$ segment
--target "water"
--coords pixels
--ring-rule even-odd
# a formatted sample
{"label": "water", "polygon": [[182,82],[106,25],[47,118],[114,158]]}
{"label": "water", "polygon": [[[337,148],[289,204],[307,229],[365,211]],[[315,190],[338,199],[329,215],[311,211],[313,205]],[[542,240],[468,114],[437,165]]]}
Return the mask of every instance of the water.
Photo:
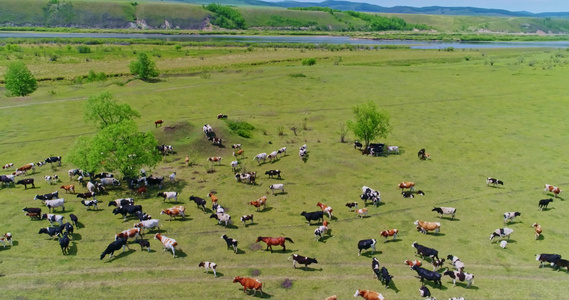
{"label": "water", "polygon": [[414,49],[442,49],[452,47],[458,49],[499,48],[519,48],[534,47],[557,48],[569,48],[569,41],[550,41],[528,42],[447,42],[425,41],[399,40],[386,40],[356,39],[348,37],[328,36],[254,36],[232,35],[182,35],[148,34],[94,33],[50,33],[28,32],[0,32],[0,39],[13,38],[100,38],[137,39],[158,39],[168,41],[178,41],[209,42],[213,41],[226,42],[259,43],[300,43],[323,44],[343,44],[377,46],[386,45],[393,45],[408,46]]}

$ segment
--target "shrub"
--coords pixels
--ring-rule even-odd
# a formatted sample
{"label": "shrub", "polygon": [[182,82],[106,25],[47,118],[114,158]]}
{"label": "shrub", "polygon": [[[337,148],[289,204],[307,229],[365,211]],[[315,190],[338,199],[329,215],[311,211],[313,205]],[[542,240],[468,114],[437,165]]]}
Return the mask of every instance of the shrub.
{"label": "shrub", "polygon": [[302,65],[306,65],[311,66],[315,64],[316,64],[316,59],[314,58],[308,58],[303,60],[302,61]]}
{"label": "shrub", "polygon": [[245,138],[250,138],[253,136],[252,135],[251,131],[255,129],[255,127],[249,123],[242,121],[227,121],[227,126],[228,124],[229,129],[236,133],[238,135]]}
{"label": "shrub", "polygon": [[9,65],[5,75],[5,87],[11,93],[8,95],[19,96],[25,96],[30,94],[37,90],[37,81],[35,78],[23,62],[14,62]]}
{"label": "shrub", "polygon": [[302,73],[295,73],[293,74],[289,74],[289,76],[295,78],[306,77],[306,75]]}
{"label": "shrub", "polygon": [[78,46],[76,48],[79,54],[80,53],[85,54],[87,53],[91,53],[91,51],[90,47],[82,45]]}

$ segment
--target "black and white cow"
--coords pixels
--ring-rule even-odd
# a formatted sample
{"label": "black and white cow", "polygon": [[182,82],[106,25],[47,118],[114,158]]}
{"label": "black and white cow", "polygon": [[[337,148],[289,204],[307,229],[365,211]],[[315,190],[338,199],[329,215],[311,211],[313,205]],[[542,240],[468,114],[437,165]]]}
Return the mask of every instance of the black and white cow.
{"label": "black and white cow", "polygon": [[0,175],[0,181],[2,184],[3,185],[7,185],[8,187],[10,183],[14,185],[15,187],[15,183],[14,176],[2,175]]}
{"label": "black and white cow", "polygon": [[124,217],[124,221],[126,221],[127,215],[128,214],[132,216],[135,215],[136,211],[141,211],[142,213],[142,206],[140,205],[125,205],[127,206],[123,206],[113,209],[113,214],[115,215],[120,214]]}
{"label": "black and white cow", "polygon": [[81,200],[81,204],[82,204],[87,207],[87,210],[91,209],[91,207],[92,207],[97,210],[98,210],[98,205],[97,207],[98,201],[99,200],[95,199],[93,200]]}
{"label": "black and white cow", "polygon": [[59,243],[62,250],[63,255],[69,254],[68,253],[68,251],[70,240],[67,232],[65,232],[62,238],[59,239]]}
{"label": "black and white cow", "polygon": [[115,206],[117,207],[129,205],[134,205],[134,199],[132,198],[121,198],[123,199],[118,199],[110,201],[108,205],[109,207],[111,206]]}
{"label": "black and white cow", "polygon": [[429,257],[433,259],[439,260],[438,253],[438,251],[434,249],[421,245],[416,242],[415,241],[412,245],[413,248],[416,248],[417,252],[417,254],[423,257]]}
{"label": "black and white cow", "polygon": [[60,236],[64,228],[65,227],[61,226],[59,227],[53,227],[41,228],[38,233],[38,234],[42,234],[43,233],[47,234],[52,238],[55,236],[61,237]]}
{"label": "black and white cow", "polygon": [[564,267],[568,270],[565,272],[569,272],[569,261],[564,259],[560,259],[555,262],[553,262],[552,261],[551,266],[556,268],[559,269]]}
{"label": "black and white cow", "polygon": [[362,250],[366,250],[370,248],[372,248],[372,253],[373,255],[376,249],[375,247],[377,242],[375,239],[366,239],[364,240],[360,240],[358,243],[358,256],[360,256]]}
{"label": "black and white cow", "polygon": [[49,164],[53,163],[58,162],[58,165],[61,166],[61,162],[62,158],[61,156],[56,156],[58,157],[49,157],[44,160],[46,164],[47,163],[51,163]]}
{"label": "black and white cow", "polygon": [[467,284],[466,288],[469,288],[473,282],[474,276],[472,274],[460,271],[453,271],[446,269],[443,273],[443,275],[447,275],[452,278],[453,282],[453,287],[456,286],[456,282],[457,278],[461,282],[466,280]]}
{"label": "black and white cow", "polygon": [[451,254],[450,253],[447,257],[447,258],[456,269],[457,271],[462,272],[463,272],[465,266],[464,264],[458,257]]}
{"label": "black and white cow", "polygon": [[49,211],[51,212],[52,208],[54,211],[56,207],[62,207],[63,211],[65,211],[65,202],[63,198],[58,198],[60,199],[46,200],[44,201],[46,206],[47,206]]}
{"label": "black and white cow", "polygon": [[42,195],[36,195],[34,199],[35,200],[41,200],[43,201],[48,200],[52,200],[54,198],[58,198],[58,191],[55,191],[55,192]]}
{"label": "black and white cow", "polygon": [[235,254],[236,253],[238,252],[238,241],[235,239],[233,239],[224,234],[224,235],[220,237],[225,240],[228,249],[231,248],[233,248]]}
{"label": "black and white cow", "polygon": [[53,222],[58,222],[60,225],[61,227],[63,224],[63,220],[64,216],[60,215],[50,214],[43,214],[42,217],[42,219],[47,219],[50,223],[51,226],[53,226]]}
{"label": "black and white cow", "polygon": [[276,177],[281,178],[281,171],[279,170],[270,170],[265,172],[265,175],[269,175],[269,178],[273,178],[273,176],[278,176]]}
{"label": "black and white cow", "polygon": [[442,275],[435,271],[430,271],[416,265],[415,265],[411,267],[413,268],[411,269],[415,270],[421,279],[421,283],[422,282],[426,279],[427,280],[434,281],[436,287],[437,283],[440,287],[442,287],[441,276]]}
{"label": "black and white cow", "polygon": [[102,173],[95,174],[93,178],[95,179],[110,178],[114,178],[114,175],[111,173],[106,172],[102,172]]}
{"label": "black and white cow", "polygon": [[372,262],[372,271],[373,271],[375,276],[377,276],[377,279],[380,280],[381,280],[381,271],[379,262],[377,258],[375,257],[373,257]]}
{"label": "black and white cow", "polygon": [[431,210],[436,212],[439,213],[441,218],[444,216],[442,215],[450,215],[452,220],[453,219],[454,219],[456,211],[456,208],[450,207],[435,207]]}
{"label": "black and white cow", "polygon": [[421,297],[431,297],[431,295],[430,291],[426,286],[422,285],[419,290]]}
{"label": "black and white cow", "polygon": [[175,202],[177,202],[177,197],[179,193],[177,192],[161,192],[157,194],[157,197],[163,197],[165,203],[166,198],[167,199],[175,199]]}
{"label": "black and white cow", "polygon": [[354,141],[354,149],[359,148],[360,150],[363,146],[362,143],[361,143],[358,141]]}
{"label": "black and white cow", "polygon": [[490,184],[494,186],[501,185],[505,184],[502,181],[495,178],[488,177],[486,181],[486,185],[489,186]]}
{"label": "black and white cow", "polygon": [[150,177],[144,178],[146,182],[146,185],[149,186],[158,185],[159,189],[161,189],[163,182],[164,178],[163,176],[159,177],[155,177],[151,175]]}
{"label": "black and white cow", "polygon": [[141,211],[136,211],[135,214],[135,216],[139,218],[139,221],[145,221],[150,220],[152,219],[151,215],[148,215],[148,214]]}
{"label": "black and white cow", "polygon": [[316,259],[317,258],[311,258],[303,256],[298,255],[296,254],[292,254],[292,255],[289,259],[292,257],[293,261],[293,267],[296,268],[296,264],[297,262],[302,265],[303,263],[305,266],[304,270],[305,269],[306,271],[307,266],[313,263],[318,263]]}
{"label": "black and white cow", "polygon": [[548,209],[547,208],[549,204],[549,203],[553,202],[553,199],[551,198],[547,199],[544,199],[540,200],[538,204],[541,212],[544,208]]}
{"label": "black and white cow", "polygon": [[536,255],[536,260],[539,261],[540,261],[540,268],[542,267],[544,262],[554,263],[561,259],[561,255],[557,254],[540,254]]}
{"label": "black and white cow", "polygon": [[247,226],[246,221],[251,221],[251,224],[253,224],[254,220],[254,215],[252,214],[248,214],[250,215],[243,215],[240,219],[242,223],[243,223],[246,228]]}
{"label": "black and white cow", "polygon": [[504,214],[504,224],[509,223],[507,222],[513,221],[513,219],[517,216],[521,216],[521,213],[519,212],[507,212],[505,213]]}
{"label": "black and white cow", "polygon": [[76,215],[72,214],[69,215],[69,216],[74,226],[77,227],[78,223],[78,217]]}
{"label": "black and white cow", "polygon": [[346,203],[345,207],[346,205],[349,209],[349,211],[352,211],[352,209],[357,209],[358,207],[358,203],[356,202],[348,202],[350,203]]}
{"label": "black and white cow", "polygon": [[380,192],[366,186],[363,186],[362,189],[363,194],[360,195],[360,198],[365,201],[363,202],[367,205],[367,200],[371,200],[373,202],[374,206],[378,206],[381,202],[381,199]]}
{"label": "black and white cow", "polygon": [[505,227],[504,228],[500,228],[495,230],[491,235],[490,237],[490,241],[494,241],[492,240],[496,237],[501,238],[505,238],[506,236],[508,240],[510,239],[510,235],[513,233],[513,229],[512,229]]}
{"label": "black and white cow", "polygon": [[308,212],[304,211],[299,215],[303,215],[308,222],[308,225],[311,225],[311,221],[314,221],[312,220],[319,222],[317,221],[323,220],[323,215],[324,217],[323,211]]}
{"label": "black and white cow", "polygon": [[77,198],[87,199],[90,198],[96,199],[96,193],[94,192],[87,192],[85,193],[79,193],[77,194]]}

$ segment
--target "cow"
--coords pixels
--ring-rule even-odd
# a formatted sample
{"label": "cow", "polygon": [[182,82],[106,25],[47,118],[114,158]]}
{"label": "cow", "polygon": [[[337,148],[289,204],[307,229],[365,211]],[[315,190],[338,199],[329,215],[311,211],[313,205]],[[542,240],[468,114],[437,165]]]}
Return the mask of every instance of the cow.
{"label": "cow", "polygon": [[246,228],[247,226],[246,221],[251,221],[251,224],[253,224],[254,220],[253,221],[254,215],[252,214],[248,214],[250,215],[243,215],[240,219],[242,223],[243,223]]}
{"label": "cow", "polygon": [[81,204],[82,204],[87,207],[87,210],[91,209],[92,206],[95,210],[98,210],[98,205],[97,207],[98,201],[99,200],[95,199],[93,200],[81,200]]}
{"label": "cow", "polygon": [[30,220],[35,220],[33,219],[40,220],[41,216],[41,214],[39,213],[33,213],[27,212],[29,213],[25,213],[25,215],[30,217]]}
{"label": "cow", "polygon": [[209,138],[208,136],[208,140],[212,141],[212,144],[215,145],[221,145],[222,143],[222,139],[214,136],[210,136]]}
{"label": "cow", "polygon": [[[139,228],[132,228],[123,231],[117,234],[115,234],[115,241],[119,239],[123,239],[128,240],[129,238],[133,238],[136,240],[141,238],[140,233],[141,233],[141,229]],[[130,249],[127,243],[126,247]]]}
{"label": "cow", "polygon": [[52,209],[55,210],[55,208],[60,207],[62,207],[63,211],[65,211],[65,207],[64,204],[65,202],[63,198],[59,198],[59,199],[50,200],[46,200],[44,201],[46,206],[47,206],[50,213]]}
{"label": "cow", "polygon": [[110,258],[112,258],[114,254],[115,251],[121,249],[119,248],[123,248],[123,254],[126,247],[126,244],[127,240],[125,239],[119,238],[108,245],[108,247],[102,252],[100,256],[100,260],[101,260],[108,254],[110,254]]}
{"label": "cow", "polygon": [[213,131],[212,127],[208,124],[205,124],[202,128],[202,129],[204,133],[205,134],[207,135],[208,133],[212,133]]}
{"label": "cow", "polygon": [[348,202],[350,203],[346,203],[345,206],[348,207],[350,212],[353,210],[351,209],[357,209],[358,207],[358,203],[356,202]]}
{"label": "cow", "polygon": [[162,210],[160,214],[165,214],[169,216],[171,221],[172,217],[181,216],[184,220],[185,218],[185,207],[183,206],[177,206],[175,207],[174,207]]}
{"label": "cow", "polygon": [[410,267],[411,269],[414,265],[421,266],[422,266],[422,262],[418,260],[412,260],[414,261],[406,260],[405,259],[404,264]]}
{"label": "cow", "polygon": [[361,149],[363,146],[363,144],[358,141],[354,141],[354,149],[359,148],[361,151]]}
{"label": "cow", "polygon": [[422,285],[419,290],[421,297],[431,297],[431,295],[430,291],[426,286]]}
{"label": "cow", "polygon": [[155,177],[152,175],[148,177],[143,177],[143,178],[145,181],[147,186],[149,186],[158,185],[159,189],[161,189],[163,182],[164,178],[163,176],[159,177]]}
{"label": "cow", "polygon": [[327,223],[328,225],[328,221],[326,220],[324,220],[323,225],[318,227],[314,232],[316,242],[317,241],[319,241],[322,237],[328,230]]}
{"label": "cow", "polygon": [[423,234],[427,234],[428,231],[435,231],[435,233],[439,233],[440,231],[440,226],[441,226],[440,222],[432,222],[422,221],[416,220],[414,223],[415,226],[417,226],[417,230],[423,233]]}
{"label": "cow", "polygon": [[64,216],[60,215],[48,214],[43,214],[41,219],[47,219],[50,223],[50,224],[53,228],[53,222],[58,222],[60,225],[61,227],[63,224],[63,220]]}
{"label": "cow", "polygon": [[63,226],[66,232],[69,236],[72,240],[73,239],[74,229],[73,225],[71,223],[67,222],[63,225]]}
{"label": "cow", "polygon": [[189,197],[189,200],[194,201],[196,204],[199,209],[201,207],[205,214],[206,212],[206,200],[202,198],[195,196],[193,196],[193,195]]}
{"label": "cow", "polygon": [[273,196],[275,192],[275,190],[281,190],[281,193],[285,193],[284,188],[284,184],[273,184],[269,186],[270,191],[271,189]]}
{"label": "cow", "polygon": [[227,119],[228,116],[224,114],[218,114],[217,117],[217,119]]}
{"label": "cow", "polygon": [[112,213],[115,215],[120,214],[124,217],[124,221],[126,221],[127,215],[128,214],[132,216],[135,215],[136,211],[141,211],[142,213],[142,206],[140,205],[124,205],[126,206],[121,206],[114,209],[113,209]]}
{"label": "cow", "polygon": [[225,223],[225,227],[227,227],[227,225],[231,223],[231,217],[229,214],[221,213],[212,213],[210,216],[210,218],[216,218],[214,219],[218,220],[218,224],[222,224],[220,223],[223,222]]}
{"label": "cow", "polygon": [[227,249],[232,248],[233,248],[234,253],[237,254],[238,250],[238,241],[235,239],[231,238],[224,234],[224,235],[221,236],[222,239],[224,239],[227,245]]}
{"label": "cow", "polygon": [[56,156],[58,157],[49,157],[44,160],[46,164],[47,163],[51,163],[49,164],[56,162],[58,162],[58,165],[61,166],[62,157],[60,156]]}
{"label": "cow", "polygon": [[136,218],[137,216],[141,222],[142,221],[151,220],[152,218],[151,216],[146,213],[145,213],[141,211],[136,211],[135,214]]}
{"label": "cow", "polygon": [[15,182],[14,177],[16,176],[10,175],[0,175],[0,181],[4,187],[4,185],[10,186],[9,185],[10,183],[14,185],[15,187]]}
{"label": "cow", "polygon": [[48,175],[44,176],[45,182],[51,185],[56,183],[60,180],[59,179],[58,175],[54,174],[55,175]]}
{"label": "cow", "polygon": [[239,161],[232,161],[231,164],[232,170],[233,172],[237,171],[239,163]]}
{"label": "cow", "polygon": [[503,181],[496,179],[497,178],[488,177],[486,180],[486,184],[487,186],[491,185],[495,187],[498,185],[502,185],[504,184]]}
{"label": "cow", "polygon": [[216,270],[217,264],[213,262],[209,262],[205,261],[207,262],[200,262],[198,266],[199,267],[204,267],[206,270],[206,275],[207,273],[208,275],[210,267],[213,271],[214,275],[214,277],[217,277],[216,272]]}
{"label": "cow", "polygon": [[302,265],[303,263],[305,266],[305,271],[307,268],[307,266],[313,263],[318,263],[318,261],[314,258],[305,257],[300,255],[295,254],[291,254],[293,255],[289,257],[289,261],[291,257],[293,260],[293,266],[296,270],[296,264],[297,262]]}
{"label": "cow", "polygon": [[372,271],[373,271],[375,276],[376,276],[378,280],[381,280],[381,274],[380,265],[378,259],[375,257],[373,257],[372,262]]}
{"label": "cow", "polygon": [[462,281],[466,281],[467,283],[466,289],[467,288],[469,288],[473,282],[474,276],[472,274],[460,271],[453,271],[446,269],[443,273],[443,275],[447,275],[452,278],[453,282],[453,287],[457,286],[456,285],[456,281],[457,279],[462,282]]}
{"label": "cow", "polygon": [[256,160],[258,163],[259,164],[261,163],[261,159],[264,163],[266,161],[267,155],[266,153],[260,153],[256,155],[253,160]]}
{"label": "cow", "polygon": [[389,153],[393,153],[392,152],[396,154],[399,154],[399,147],[397,146],[388,146],[387,148],[387,152]]}
{"label": "cow", "polygon": [[427,280],[434,281],[435,285],[438,283],[439,286],[442,287],[441,276],[442,275],[435,271],[430,271],[423,268],[417,266],[413,266],[412,269],[416,271],[420,278],[422,283],[423,282],[425,278]]}
{"label": "cow", "polygon": [[138,243],[141,247],[141,252],[145,246],[146,247],[148,252],[150,253],[151,249],[150,248],[150,244],[148,240],[140,239],[139,239],[134,242]]}
{"label": "cow", "polygon": [[435,207],[431,210],[436,212],[439,213],[439,217],[442,218],[444,214],[445,215],[451,215],[451,219],[454,219],[456,211],[456,208],[450,207]]}
{"label": "cow", "polygon": [[386,239],[385,240],[384,242],[387,242],[389,236],[393,236],[393,239],[391,240],[395,240],[397,239],[398,229],[391,229],[389,230],[381,231],[380,234],[382,236]]}
{"label": "cow", "polygon": [[368,216],[368,209],[366,208],[362,208],[360,209],[356,209],[355,211],[357,215],[361,218],[363,218]]}
{"label": "cow", "polygon": [[39,195],[39,194],[34,197],[34,200],[41,200],[43,201],[48,200],[52,200],[54,198],[58,198],[58,191],[55,191],[55,192],[42,195]]}
{"label": "cow", "polygon": [[144,229],[149,229],[160,228],[159,220],[157,219],[150,219],[148,220],[141,221],[139,222],[134,224],[135,229],[136,228],[138,228],[141,230],[141,234],[144,234]]}
{"label": "cow", "polygon": [[311,225],[311,221],[314,221],[312,220],[319,222],[317,221],[323,220],[323,211],[308,212],[304,211],[299,215],[306,217],[305,218],[308,222],[309,227]]}
{"label": "cow", "polygon": [[462,272],[463,272],[465,266],[464,264],[458,257],[451,254],[450,253],[447,257],[447,258],[456,269],[457,271]]}
{"label": "cow", "polygon": [[59,239],[59,243],[62,250],[63,255],[67,255],[68,253],[68,251],[70,240],[67,232],[65,232],[62,238]]}
{"label": "cow", "polygon": [[13,245],[13,241],[12,234],[10,233],[5,233],[4,235],[0,236],[0,243],[2,243],[4,248],[6,247],[6,242],[9,242],[12,247]]}
{"label": "cow", "polygon": [[539,269],[540,268],[542,267],[544,262],[554,263],[561,259],[561,255],[557,254],[540,254],[536,255],[536,260],[541,262],[540,263]]}
{"label": "cow", "polygon": [[563,267],[567,268],[567,271],[565,272],[569,272],[569,261],[564,259],[560,259],[555,262],[553,262],[552,261],[551,266],[556,268],[559,269]]}
{"label": "cow", "polygon": [[71,192],[72,194],[75,193],[74,186],[73,184],[69,185],[63,185],[59,188],[62,189],[63,189],[67,192],[65,193]]}
{"label": "cow", "polygon": [[111,173],[106,172],[102,172],[97,174],[96,174],[92,177],[95,179],[110,178],[114,178],[114,175]]}
{"label": "cow", "polygon": [[238,156],[242,156],[244,152],[244,150],[242,149],[240,149],[236,151],[233,151],[233,156],[238,157]]}
{"label": "cow", "polygon": [[415,184],[414,182],[404,181],[400,183],[399,182],[398,186],[402,191],[406,188],[410,189],[412,192],[414,189]]}
{"label": "cow", "polygon": [[271,153],[267,155],[267,159],[272,162],[272,161],[277,159],[278,157],[278,151],[275,151],[271,152]]}
{"label": "cow", "polygon": [[145,186],[141,186],[143,187],[138,188],[136,191],[137,194],[143,197],[144,197],[144,195],[147,191],[147,187]]}
{"label": "cow", "polygon": [[261,297],[263,297],[262,287],[262,283],[257,279],[242,277],[238,276],[234,278],[233,283],[239,282],[243,287],[243,289],[244,293],[248,293],[247,290],[254,290],[253,296],[255,295],[257,291],[260,291]]}
{"label": "cow", "polygon": [[374,204],[374,206],[378,206],[381,202],[381,197],[380,192],[366,186],[362,187],[363,194],[360,195],[360,199],[364,200],[364,204],[367,204],[367,200],[371,200]]}
{"label": "cow", "polygon": [[34,180],[33,178],[28,178],[26,179],[20,180],[16,182],[16,185],[20,185],[21,184],[25,186],[25,189],[27,189],[27,185],[30,184],[31,184],[33,189],[34,187],[35,189]]}
{"label": "cow", "polygon": [[416,242],[415,241],[412,245],[413,248],[416,248],[417,252],[417,254],[423,257],[429,257],[432,259],[434,259],[439,260],[438,253],[438,251],[434,249],[421,245]]}
{"label": "cow", "polygon": [[222,159],[223,158],[218,156],[216,157],[208,157],[207,161],[211,162],[213,164],[214,162],[218,162],[218,164],[219,166]]}
{"label": "cow", "polygon": [[374,239],[367,239],[363,240],[360,240],[358,243],[358,256],[360,256],[362,250],[368,250],[366,249],[372,248],[372,253],[370,254],[374,254],[375,250],[376,250],[375,245],[376,247],[376,240]]}
{"label": "cow", "polygon": [[334,209],[330,206],[324,204],[320,202],[317,202],[316,206],[320,207],[323,212],[327,213],[330,219],[332,218],[333,214],[332,215],[333,210]]}
{"label": "cow", "polygon": [[65,227],[61,226],[59,227],[53,227],[41,228],[38,233],[39,234],[40,234],[44,233],[49,235],[50,239],[54,237],[55,236],[60,237],[62,232],[64,228]]}
{"label": "cow", "polygon": [[160,124],[161,127],[164,121],[161,119],[159,120],[157,120],[154,122],[155,124],[156,129]]}
{"label": "cow", "polygon": [[175,202],[177,202],[177,197],[179,193],[177,192],[161,192],[157,194],[157,197],[163,197],[163,201],[164,203],[166,199],[175,199]]}
{"label": "cow", "polygon": [[14,167],[14,163],[9,163],[5,164],[2,168],[3,169],[7,169],[5,170],[9,169],[13,169]]}
{"label": "cow", "polygon": [[381,279],[380,279],[383,284],[384,284],[386,288],[389,288],[389,285],[393,277],[393,276],[390,275],[387,269],[388,268],[382,267],[381,270]]}
{"label": "cow", "polygon": [[31,164],[27,164],[21,167],[16,169],[16,171],[19,171],[25,173],[23,174],[27,174],[27,170],[28,171],[30,170],[35,171],[35,164],[33,163],[29,163]]}
{"label": "cow", "polygon": [[370,290],[361,290],[357,289],[354,295],[354,297],[356,297],[360,296],[366,300],[385,300],[384,296],[381,294],[377,292]]}
{"label": "cow", "polygon": [[169,249],[172,251],[173,255],[174,259],[175,257],[175,248],[178,244],[175,239],[169,238],[165,236],[163,236],[159,233],[158,233],[153,237],[156,239],[160,240],[163,245],[165,251]]}
{"label": "cow", "polygon": [[504,214],[504,224],[506,224],[511,221],[517,216],[521,216],[521,213],[519,212],[507,212],[505,213]]}
{"label": "cow", "polygon": [[241,146],[243,145],[239,144],[232,144],[231,148],[232,147],[234,149],[241,149]]}
{"label": "cow", "polygon": [[85,200],[89,198],[90,198],[96,199],[96,193],[94,192],[87,192],[85,193],[79,193],[77,194],[77,198],[81,198]]}
{"label": "cow", "polygon": [[286,154],[287,147],[283,147],[281,148],[276,152],[279,154],[283,154],[284,157]]}
{"label": "cow", "polygon": [[266,173],[264,174],[269,176],[269,178],[273,178],[274,176],[278,176],[276,177],[281,178],[281,171],[279,170],[271,170],[264,172]]}
{"label": "cow", "polygon": [[562,191],[559,187],[557,187],[547,184],[545,184],[544,193],[551,192],[554,194],[554,197],[558,197],[559,194],[563,192]]}
{"label": "cow", "polygon": [[120,186],[120,181],[115,178],[101,178],[100,180],[102,185],[105,186]]}
{"label": "cow", "polygon": [[490,241],[494,241],[492,240],[496,237],[501,238],[507,237],[508,241],[510,239],[510,235],[513,233],[513,229],[508,228],[504,227],[504,228],[497,229],[492,233],[490,237]]}
{"label": "cow", "polygon": [[537,240],[540,236],[542,233],[542,229],[541,225],[537,224],[539,223],[535,223],[531,226],[534,228],[535,234],[535,239]]}
{"label": "cow", "polygon": [[299,152],[299,156],[301,159],[305,159],[307,156],[307,150],[305,149],[300,149]]}
{"label": "cow", "polygon": [[547,210],[549,203],[553,202],[553,199],[551,198],[547,199],[544,199],[540,200],[538,204],[540,209],[541,212],[545,207]]}

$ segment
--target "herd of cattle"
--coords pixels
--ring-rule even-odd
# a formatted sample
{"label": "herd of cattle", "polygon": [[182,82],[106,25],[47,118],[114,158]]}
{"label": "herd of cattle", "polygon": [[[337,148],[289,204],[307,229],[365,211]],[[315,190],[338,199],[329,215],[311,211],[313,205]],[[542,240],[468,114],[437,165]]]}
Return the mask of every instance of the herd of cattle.
{"label": "herd of cattle", "polygon": [[[411,246],[416,249],[416,254],[432,265],[432,270],[423,269],[421,260],[407,260],[403,262],[416,272],[421,281],[420,296],[429,298],[433,296],[423,281],[434,281],[434,287],[442,286],[441,276],[448,275],[455,286],[457,281],[466,282],[466,289],[473,284],[474,275],[465,271],[465,264],[456,256],[449,254],[446,259],[455,270],[444,269],[441,273],[439,269],[444,266],[445,258],[440,259],[437,250],[414,242]],[[145,231],[160,228],[160,221],[144,212],[141,205],[135,205],[133,198],[121,198],[109,202],[108,206],[114,206],[112,213],[123,217],[125,222],[129,216],[139,219],[133,228],[117,233],[114,239],[100,255],[101,261],[107,254],[112,258],[117,250],[128,248],[129,238],[150,252],[150,242],[141,238]],[[50,213],[43,213],[40,207],[24,207],[23,212],[31,219],[46,220],[50,221],[50,226],[39,230],[39,234],[47,234],[50,238],[59,237],[59,242],[63,255],[68,254],[70,242],[73,238],[74,230],[78,223],[78,216],[69,213],[70,222],[64,222],[64,215],[55,214],[57,209],[64,213],[66,201],[56,192],[35,196],[33,200],[41,200]],[[74,184],[64,184],[59,188],[82,199],[80,203],[88,210],[99,210],[98,205],[102,202],[95,197],[110,187],[120,186],[122,182],[109,173],[90,174],[78,169],[70,169],[68,173],[70,180],[78,181],[89,192],[77,193]],[[30,163],[16,169],[13,163],[4,164],[3,169],[15,171],[10,174],[0,176],[1,187],[21,185],[35,187],[34,178],[16,179],[19,175],[27,175],[46,163],[57,163],[60,167],[63,160],[59,157],[50,157],[39,163]],[[314,230],[315,241],[320,241],[328,231],[329,222],[334,219],[332,206],[317,202],[318,210],[310,212],[303,211],[300,215],[305,218],[309,226],[314,222],[321,225]],[[364,185],[359,199],[364,201],[364,208],[358,208],[358,202],[345,203],[350,211],[354,210],[359,217],[363,218],[368,215],[367,200],[375,207],[381,205],[381,195],[379,191]],[[164,177],[155,177],[151,175],[138,178],[124,178],[128,187],[141,194],[154,187],[162,188]],[[232,223],[231,217],[220,203],[215,193],[210,193],[213,212],[210,217],[227,226]],[[393,277],[385,266],[380,266],[378,258],[373,257],[371,265],[373,273],[387,289],[392,285]],[[565,267],[569,272],[569,261],[562,259],[560,254],[539,254],[536,258],[540,263],[540,268],[545,261],[558,268]],[[274,162],[286,155],[287,148],[283,147],[269,153],[259,153],[253,159],[260,165],[267,161]],[[280,246],[286,251],[285,242],[294,243],[290,237],[265,237],[259,236],[255,242],[265,242],[268,250],[273,251],[272,246]],[[417,220],[413,224],[418,232],[427,234],[432,230],[435,234],[441,231],[441,223]],[[257,279],[237,276],[233,282],[241,282],[244,292],[250,290],[262,292],[262,283]],[[421,191],[415,191],[415,182],[404,181],[398,184],[403,198],[412,198],[418,195],[426,195]],[[160,241],[165,251],[170,250],[175,258],[178,245],[176,240],[157,233],[153,237]],[[358,241],[358,257],[364,250],[371,249],[372,256],[376,250],[377,240],[372,238]],[[186,207],[179,205],[160,211],[171,218],[186,217]],[[241,144],[233,144],[235,161],[231,163],[233,171],[237,171],[244,154]],[[491,233],[490,240],[509,238],[514,229],[505,227],[497,229]],[[360,296],[367,300],[385,299],[382,294],[369,290],[357,290],[354,297]],[[435,207],[431,210],[438,213],[441,220],[445,215],[454,220],[457,209],[452,207]],[[319,262],[314,258],[292,254],[294,269],[297,262],[306,268],[311,264]],[[256,172],[236,172],[235,180],[255,184]],[[204,135],[216,145],[221,145],[222,139],[216,137],[212,127],[206,123],[203,128]],[[171,201],[178,202],[179,192],[159,192],[156,196]],[[263,196],[257,200],[248,203],[259,211],[266,209],[267,197]],[[388,242],[388,238],[397,239],[398,229],[392,228],[381,231],[380,235]],[[228,249],[238,253],[238,241],[223,234]],[[207,200],[193,195],[189,199],[205,212]],[[216,277],[216,262],[200,262],[199,267],[204,267],[207,274],[211,268]],[[556,198],[562,191],[557,187],[546,184],[543,193],[552,193]],[[504,224],[511,222],[521,212],[505,212],[504,217]],[[171,145],[162,145],[155,148],[164,154],[175,153]],[[8,241],[13,246],[13,235],[7,232],[0,239],[5,248]],[[282,179],[280,170],[270,170],[264,173],[270,178]],[[58,175],[46,175],[44,180],[50,185],[59,182]],[[487,178],[486,186],[504,185],[503,181],[493,178]],[[276,190],[284,192],[284,183],[269,185],[273,195]],[[299,158],[307,159],[307,145],[302,145],[299,149]],[[253,221],[253,214],[240,216],[241,222],[247,227],[246,221]],[[535,238],[538,239],[542,233],[542,227],[534,222]],[[417,156],[422,160],[430,159],[430,154],[421,149]],[[553,199],[539,200],[539,208],[544,210]],[[399,154],[399,147],[390,145],[387,151]],[[207,161],[220,163],[223,157],[209,157]],[[176,171],[169,176],[171,184],[176,182]],[[508,244],[504,239],[500,244],[504,248]],[[157,120],[156,126],[163,124],[163,120]],[[356,141],[354,148],[363,146]],[[335,295],[326,299],[336,299]],[[228,117],[220,114],[224,118]]]}

